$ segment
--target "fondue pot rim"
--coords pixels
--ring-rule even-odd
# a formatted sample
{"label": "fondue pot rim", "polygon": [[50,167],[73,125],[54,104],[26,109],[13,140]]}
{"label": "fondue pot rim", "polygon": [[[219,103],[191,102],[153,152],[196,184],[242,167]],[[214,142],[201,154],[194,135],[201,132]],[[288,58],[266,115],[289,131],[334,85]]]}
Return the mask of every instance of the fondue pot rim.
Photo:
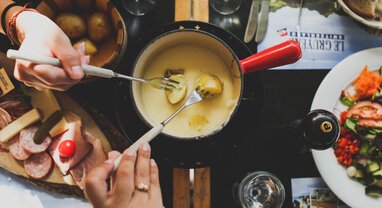
{"label": "fondue pot rim", "polygon": [[[151,45],[163,37],[169,35],[180,32],[193,32],[209,36],[218,41],[230,52],[233,57],[233,61],[237,62],[239,66],[238,68],[240,75],[240,92],[233,111],[230,114],[223,124],[216,128],[212,131],[208,132],[199,136],[180,137],[172,135],[162,131],[161,134],[171,139],[173,139],[192,142],[192,141],[204,139],[213,136],[219,132],[228,124],[231,119],[236,113],[238,109],[242,99],[244,86],[244,74],[242,70],[242,66],[239,59],[236,54],[228,44],[224,41],[215,35],[209,32],[197,29],[187,28],[181,29],[174,29],[163,33],[156,36],[145,45],[139,53],[135,59],[133,65],[132,70],[130,74],[133,75],[136,70],[136,66],[142,55]],[[134,108],[138,115],[141,120],[148,126],[152,128],[153,126],[142,114],[137,105],[133,90],[133,83],[130,86],[130,92],[132,101]],[[184,21],[187,22],[191,22],[198,23],[197,21]],[[216,26],[209,24],[213,27],[217,27]],[[233,35],[229,31],[225,31],[227,32]]]}

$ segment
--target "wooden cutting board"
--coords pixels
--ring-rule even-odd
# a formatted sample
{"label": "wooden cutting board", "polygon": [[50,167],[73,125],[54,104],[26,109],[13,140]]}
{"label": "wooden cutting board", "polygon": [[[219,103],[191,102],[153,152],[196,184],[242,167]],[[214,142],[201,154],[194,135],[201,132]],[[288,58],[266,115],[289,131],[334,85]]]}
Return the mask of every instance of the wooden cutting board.
{"label": "wooden cutting board", "polygon": [[[61,92],[56,92],[55,95],[60,105],[62,110],[70,111],[80,116],[85,130],[90,134],[101,141],[103,148],[106,153],[112,149],[124,149],[129,145],[128,142],[103,116],[96,112],[92,111],[91,114],[97,118],[92,118],[86,110],[69,96]],[[0,152],[0,166],[8,171],[21,177],[27,181],[44,188],[52,191],[72,195],[83,196],[83,192],[75,185],[69,185],[64,181],[63,176],[56,166],[47,176],[40,180],[37,180],[29,177],[26,173],[22,161],[15,160],[8,152]],[[101,128],[107,131],[108,139],[95,121],[96,119],[99,124],[106,128]]]}

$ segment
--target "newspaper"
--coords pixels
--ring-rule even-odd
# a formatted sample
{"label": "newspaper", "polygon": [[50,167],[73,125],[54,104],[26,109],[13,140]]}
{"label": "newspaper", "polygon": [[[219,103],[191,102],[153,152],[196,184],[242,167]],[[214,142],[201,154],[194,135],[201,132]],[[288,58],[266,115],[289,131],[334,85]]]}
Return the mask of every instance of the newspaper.
{"label": "newspaper", "polygon": [[[300,33],[299,42],[303,52],[303,56],[297,63],[280,67],[275,69],[330,69],[343,59],[351,54],[364,49],[382,46],[382,36],[375,33],[379,32],[362,25],[340,10],[336,9],[336,1],[328,0],[310,1],[306,0],[300,14],[300,0],[271,0],[271,10],[269,14],[269,22],[265,38],[258,46],[258,52],[287,40],[297,40]],[[296,28],[300,20],[299,30]]]}

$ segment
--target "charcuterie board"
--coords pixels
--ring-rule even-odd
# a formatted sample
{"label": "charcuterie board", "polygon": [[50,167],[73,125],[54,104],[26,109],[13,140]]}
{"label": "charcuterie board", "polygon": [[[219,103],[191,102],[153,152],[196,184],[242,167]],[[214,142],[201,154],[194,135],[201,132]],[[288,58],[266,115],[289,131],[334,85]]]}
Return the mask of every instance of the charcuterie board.
{"label": "charcuterie board", "polygon": [[[94,138],[96,138],[101,146],[105,155],[102,155],[102,160],[106,157],[106,153],[113,149],[122,150],[128,146],[128,141],[99,113],[90,108],[90,114],[80,105],[74,101],[71,97],[61,92],[50,92],[56,99],[62,111],[69,112],[78,116],[82,123],[82,131]],[[55,164],[47,175],[40,179],[33,178],[27,174],[23,161],[17,160],[7,151],[2,151],[0,154],[0,166],[13,174],[21,177],[27,181],[48,190],[56,192],[70,195],[83,196],[83,192],[76,183],[72,180],[65,179],[63,174]],[[34,92],[30,95],[33,103],[34,93],[38,93],[37,98],[41,100],[45,93]]]}

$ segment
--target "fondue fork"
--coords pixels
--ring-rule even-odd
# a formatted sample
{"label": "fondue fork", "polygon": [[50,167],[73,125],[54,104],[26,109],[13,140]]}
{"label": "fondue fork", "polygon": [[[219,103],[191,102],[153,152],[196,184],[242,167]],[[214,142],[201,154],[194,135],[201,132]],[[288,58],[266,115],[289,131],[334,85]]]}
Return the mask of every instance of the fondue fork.
{"label": "fondue fork", "polygon": [[[133,149],[131,150],[137,151],[140,146],[144,143],[146,142],[148,143],[153,139],[159,134],[160,134],[165,126],[180,112],[185,108],[201,101],[209,95],[209,93],[205,91],[200,90],[200,87],[198,87],[194,90],[193,90],[189,96],[184,104],[176,111],[165,120],[161,123],[156,125],[149,131],[142,136],[129,147],[128,149]],[[119,167],[120,161],[122,157],[122,155],[120,155],[114,162],[114,171]]]}
{"label": "fondue fork", "polygon": [[[117,73],[111,70],[86,64],[82,64],[84,74],[89,75],[105,78],[117,78],[126,79],[132,81],[136,81],[148,84],[155,88],[159,89],[168,90],[179,89],[182,87],[178,81],[163,77],[159,77],[148,79],[144,79],[125,75]],[[32,62],[38,64],[47,64],[60,67],[62,65],[60,60],[52,57],[43,56],[30,53],[21,52],[19,51],[11,49],[7,51],[7,57],[11,59],[20,59]]]}

